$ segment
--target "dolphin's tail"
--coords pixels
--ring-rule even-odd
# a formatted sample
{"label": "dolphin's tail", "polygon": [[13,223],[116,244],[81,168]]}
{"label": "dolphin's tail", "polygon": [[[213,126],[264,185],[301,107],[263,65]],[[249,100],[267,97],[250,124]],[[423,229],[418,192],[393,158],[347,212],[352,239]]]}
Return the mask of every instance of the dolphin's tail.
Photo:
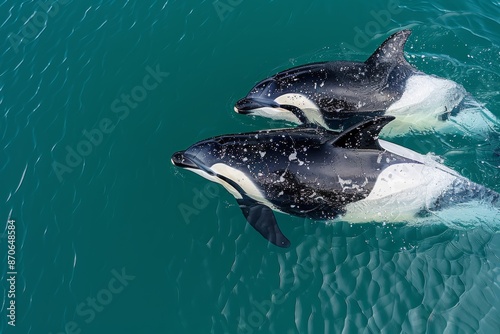
{"label": "dolphin's tail", "polygon": [[427,216],[425,220],[430,221],[437,221],[453,228],[462,228],[483,227],[488,228],[495,232],[500,232],[500,194],[492,190],[463,178],[457,178],[449,189],[442,194],[438,199],[427,208]]}
{"label": "dolphin's tail", "polygon": [[500,121],[482,104],[477,101],[471,96],[467,95],[455,109],[451,113],[448,120],[449,123],[452,128],[459,129],[462,134],[483,139],[486,141],[497,140],[500,138]]}
{"label": "dolphin's tail", "polygon": [[[478,170],[473,173],[471,169],[469,176],[476,174],[473,178],[481,183],[487,182],[490,184],[500,184],[494,180],[500,180],[500,120],[482,104],[478,102],[471,96],[467,95],[452,113],[447,121],[448,125],[442,134],[438,133],[435,136],[442,137],[442,141],[449,144],[449,151],[443,153],[445,158],[452,158],[448,163],[454,165],[463,165],[463,161],[469,160],[474,162]],[[456,152],[460,152],[459,156],[453,157]]]}
{"label": "dolphin's tail", "polygon": [[463,177],[459,177],[453,181],[452,185],[435,201],[430,209],[438,210],[451,205],[454,205],[476,200],[487,205],[491,205],[492,207],[496,207],[500,209],[500,194],[495,191],[473,182]]}

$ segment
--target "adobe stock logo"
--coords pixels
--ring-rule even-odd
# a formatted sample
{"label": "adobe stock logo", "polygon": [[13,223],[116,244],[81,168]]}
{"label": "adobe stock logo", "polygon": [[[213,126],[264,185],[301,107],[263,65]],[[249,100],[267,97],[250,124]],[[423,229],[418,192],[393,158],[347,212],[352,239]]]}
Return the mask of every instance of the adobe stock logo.
{"label": "adobe stock logo", "polygon": [[230,13],[238,6],[244,1],[242,0],[217,0],[213,2],[213,4],[214,8],[221,22],[225,20]]}
{"label": "adobe stock logo", "polygon": [[218,196],[219,194],[219,190],[218,186],[212,183],[207,183],[201,191],[197,188],[193,188],[194,195],[192,199],[191,204],[181,203],[177,206],[183,218],[184,222],[188,225],[190,224],[191,217],[199,215],[203,209],[205,209],[209,204],[210,200]]}
{"label": "adobe stock logo", "polygon": [[132,88],[129,94],[122,93],[119,98],[115,99],[110,106],[111,111],[117,119],[113,119],[106,117],[97,122],[97,126],[90,130],[84,129],[82,132],[84,139],[81,140],[73,147],[69,145],[65,146],[66,154],[64,163],[55,160],[52,164],[53,171],[61,183],[65,174],[71,172],[82,164],[85,157],[87,157],[93,152],[94,148],[99,146],[102,143],[105,136],[113,133],[119,121],[125,120],[129,115],[131,110],[137,108],[139,104],[145,100],[150,92],[156,89],[170,73],[161,71],[158,64],[154,69],[148,65],[145,69],[147,73],[143,78],[142,84]]}
{"label": "adobe stock logo", "polygon": [[22,21],[25,22],[18,33],[9,33],[8,40],[16,53],[18,53],[21,44],[27,44],[35,39],[45,27],[49,19],[55,17],[60,12],[61,6],[69,3],[73,0],[54,0],[43,2],[38,0],[37,4],[40,10],[36,10],[29,18],[22,17]]}
{"label": "adobe stock logo", "polygon": [[390,24],[393,16],[394,15],[401,13],[403,9],[400,6],[399,0],[389,0],[387,4],[386,9],[382,9],[377,11],[373,10],[370,11],[371,18],[375,19],[366,23],[363,29],[358,26],[354,27],[355,34],[353,42],[354,42],[354,47],[348,43],[344,43],[351,51],[360,52],[360,49],[362,49],[369,45],[370,39],[377,34],[382,32],[382,30]]}
{"label": "adobe stock logo", "polygon": [[[91,296],[87,297],[86,300],[77,305],[76,310],[76,314],[83,319],[84,323],[89,324],[96,318],[97,314],[103,311],[113,300],[115,296],[122,293],[123,291],[136,277],[126,273],[125,268],[122,268],[120,272],[115,269],[111,270],[112,277],[108,282],[107,287],[98,291],[95,297]],[[64,327],[64,331],[55,334],[79,334],[83,332],[80,325],[76,320],[67,322]]]}
{"label": "adobe stock logo", "polygon": [[274,312],[274,310],[287,301],[287,296],[296,291],[304,284],[308,282],[314,274],[314,270],[321,267],[321,263],[325,263],[329,258],[331,254],[331,244],[321,240],[312,249],[312,255],[294,266],[291,270],[284,271],[283,280],[284,285],[291,288],[278,288],[271,291],[271,298],[259,302],[254,300],[250,301],[254,308],[254,310],[248,314],[243,313],[239,320],[238,333],[245,334],[253,334],[265,323],[269,320],[268,316]]}

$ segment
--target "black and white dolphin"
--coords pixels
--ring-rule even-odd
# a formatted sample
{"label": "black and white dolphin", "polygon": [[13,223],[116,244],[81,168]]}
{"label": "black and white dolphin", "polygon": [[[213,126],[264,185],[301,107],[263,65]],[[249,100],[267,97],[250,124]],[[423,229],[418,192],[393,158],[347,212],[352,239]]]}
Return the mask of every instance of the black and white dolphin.
{"label": "black and white dolphin", "polygon": [[421,72],[407,62],[404,56],[404,46],[412,31],[402,30],[392,35],[364,62],[339,61],[323,62],[308,64],[283,71],[256,84],[247,96],[237,102],[234,108],[237,113],[255,115],[302,124],[312,123],[334,131],[341,131],[370,118],[383,115],[395,116],[396,120],[384,128],[383,137],[397,136],[413,131],[425,131],[432,130],[453,132],[460,131],[484,136],[496,123],[494,115],[468,95],[465,89],[456,82]]}
{"label": "black and white dolphin", "polygon": [[270,242],[281,247],[288,247],[290,243],[280,230],[272,210],[298,216],[321,220],[340,220],[353,223],[372,222],[409,222],[417,218],[426,219],[439,216],[439,212],[452,207],[451,212],[458,212],[455,207],[474,200],[488,207],[489,215],[498,216],[500,212],[497,206],[499,194],[471,182],[446,167],[427,157],[397,145],[378,139],[380,129],[394,118],[384,116],[363,122],[340,134],[316,127],[303,127],[219,136],[196,143],[186,150],[174,153],[172,157],[173,164],[196,173],[211,181],[221,184],[235,197],[247,221]]}

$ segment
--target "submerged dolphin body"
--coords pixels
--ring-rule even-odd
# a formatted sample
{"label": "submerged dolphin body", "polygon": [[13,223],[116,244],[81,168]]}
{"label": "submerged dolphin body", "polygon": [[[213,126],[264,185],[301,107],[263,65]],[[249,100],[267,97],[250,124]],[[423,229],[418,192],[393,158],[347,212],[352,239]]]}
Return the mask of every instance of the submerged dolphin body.
{"label": "submerged dolphin body", "polygon": [[247,221],[263,236],[272,243],[281,247],[288,247],[290,243],[278,226],[272,210],[298,216],[321,220],[339,220],[353,223],[374,222],[408,222],[419,220],[425,221],[437,217],[444,210],[470,209],[467,203],[476,202],[485,208],[485,217],[498,217],[500,213],[498,205],[500,194],[472,182],[433,160],[400,146],[378,139],[379,131],[394,118],[384,116],[363,122],[339,134],[317,127],[303,127],[219,136],[196,143],[186,150],[174,153],[171,160],[174,165],[194,172],[209,180],[223,185],[236,199]]}
{"label": "submerged dolphin body", "polygon": [[493,114],[472,99],[461,85],[449,80],[421,72],[407,62],[404,56],[404,46],[411,32],[406,29],[392,35],[364,62],[336,61],[307,64],[283,71],[256,84],[247,96],[237,102],[234,109],[237,113],[255,115],[302,124],[312,123],[334,131],[341,131],[368,119],[382,115],[395,116],[396,120],[384,128],[383,137],[399,136],[411,131],[425,131],[432,130],[454,132],[459,130],[469,134],[476,134],[484,137],[497,122]]}

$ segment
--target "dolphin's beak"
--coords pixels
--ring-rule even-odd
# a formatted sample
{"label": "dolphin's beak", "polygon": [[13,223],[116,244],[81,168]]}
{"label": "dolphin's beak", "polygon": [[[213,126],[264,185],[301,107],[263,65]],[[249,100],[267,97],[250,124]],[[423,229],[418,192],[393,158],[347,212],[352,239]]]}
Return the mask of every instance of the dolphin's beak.
{"label": "dolphin's beak", "polygon": [[259,98],[243,98],[237,102],[234,108],[235,112],[242,114],[251,114],[254,109],[266,107],[275,108],[279,108],[280,106],[278,103],[271,99]]}
{"label": "dolphin's beak", "polygon": [[178,167],[184,168],[199,169],[199,167],[191,160],[185,155],[185,151],[178,151],[172,155],[171,160],[174,165]]}

